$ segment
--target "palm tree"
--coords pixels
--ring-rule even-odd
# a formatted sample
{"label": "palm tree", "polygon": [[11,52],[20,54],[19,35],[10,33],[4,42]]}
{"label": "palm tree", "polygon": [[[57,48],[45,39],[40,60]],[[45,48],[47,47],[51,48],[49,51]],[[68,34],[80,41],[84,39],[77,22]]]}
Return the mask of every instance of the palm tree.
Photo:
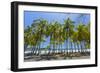
{"label": "palm tree", "polygon": [[85,29],[84,31],[85,27],[85,24],[84,26],[81,22],[77,27],[78,35],[78,40],[80,44],[80,48],[82,49],[80,49],[82,53],[84,49],[83,44],[85,39],[84,34],[85,36]]}
{"label": "palm tree", "polygon": [[56,50],[60,50],[58,49],[62,50],[62,46],[65,40],[64,37],[65,34],[63,28],[64,28],[60,23],[56,22],[55,26],[56,26],[55,32],[56,38],[55,36],[56,46]]}
{"label": "palm tree", "polygon": [[[66,20],[64,20],[64,30],[66,33],[65,32],[66,42],[67,48],[65,49],[69,50],[69,45],[71,44],[71,47],[72,47],[72,43],[71,43],[70,42],[70,38],[72,35],[74,31],[73,29],[74,27],[73,23],[75,23],[69,18]],[[71,48],[70,48],[70,49],[71,49]]]}
{"label": "palm tree", "polygon": [[77,31],[74,31],[73,35],[71,37],[72,42],[74,43],[74,48],[76,53],[77,48],[77,44],[76,43],[78,40],[78,35]]}
{"label": "palm tree", "polygon": [[51,43],[53,46],[53,51],[54,55],[56,51],[56,44],[57,36],[57,32],[60,32],[58,31],[57,31],[59,27],[59,23],[57,22],[53,22],[51,26],[52,29],[51,34],[51,42],[53,43]]}
{"label": "palm tree", "polygon": [[[25,45],[30,46],[31,49],[32,47],[31,53],[32,51],[32,54],[35,49],[36,42],[37,38],[36,40],[35,36],[33,36],[32,29],[29,25],[25,30],[24,28],[24,43]],[[27,48],[27,47],[26,46],[26,48]]]}
{"label": "palm tree", "polygon": [[50,37],[49,49],[48,47],[49,50],[48,55],[51,53],[51,35],[52,29],[51,24],[48,23],[47,27],[46,25],[45,33],[45,37],[48,38]]}
{"label": "palm tree", "polygon": [[[82,51],[85,50],[88,48],[90,48],[90,23],[87,25],[83,25],[85,24],[81,23],[77,26],[76,27],[75,29],[74,26],[74,22],[69,18],[65,20],[64,19],[64,24],[62,24],[57,21],[48,23],[48,21],[44,19],[40,18],[41,19],[37,19],[33,21],[32,25],[25,28],[24,31],[24,42],[25,40],[24,44],[31,47],[32,49],[33,54],[41,55],[41,48],[42,50],[43,48],[47,54],[46,50],[47,51],[48,50],[49,51],[48,54],[49,55],[51,50],[53,50],[54,55],[56,53],[58,52],[55,50],[61,49],[59,50],[63,50],[62,47],[65,42],[66,46],[66,48],[65,46],[66,51],[64,50],[65,55],[67,53],[68,55],[68,52],[69,48],[73,54],[73,46],[75,49],[75,53],[77,48],[78,48],[78,51],[84,52]],[[47,40],[45,40],[46,38],[50,38],[50,43],[44,48],[42,46],[42,44]],[[80,46],[81,46],[81,48],[79,51]],[[25,49],[27,48],[26,46]],[[85,47],[86,49],[84,49]]]}
{"label": "palm tree", "polygon": [[[58,39],[60,51],[62,49],[62,45],[63,45],[66,39],[66,35],[67,35],[66,31],[64,30],[64,26],[62,24],[59,28]],[[64,53],[66,53],[65,49],[64,48]]]}
{"label": "palm tree", "polygon": [[37,40],[38,38],[37,43],[38,48],[37,49],[39,55],[41,52],[41,43],[44,42],[45,34],[46,28],[48,24],[47,20],[41,18],[41,19],[34,20],[32,24],[32,29],[33,27],[32,32],[33,32],[37,34]]}
{"label": "palm tree", "polygon": [[[84,34],[83,32],[84,36],[84,42],[85,50],[91,48],[90,47],[90,23],[87,23],[89,24],[85,26],[84,29]],[[87,51],[83,51],[85,52]]]}

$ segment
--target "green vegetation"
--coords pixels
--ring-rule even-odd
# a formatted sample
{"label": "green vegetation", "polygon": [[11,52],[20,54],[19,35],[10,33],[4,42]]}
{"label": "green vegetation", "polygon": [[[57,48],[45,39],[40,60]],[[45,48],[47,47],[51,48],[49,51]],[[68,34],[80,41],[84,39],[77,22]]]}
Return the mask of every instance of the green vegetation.
{"label": "green vegetation", "polygon": [[[38,50],[39,52],[38,53],[39,55],[42,49],[47,50],[49,49],[48,55],[50,52],[51,48],[52,48],[54,55],[57,52],[56,49],[62,49],[62,45],[65,43],[66,44],[66,48],[65,48],[67,52],[63,52],[66,53],[68,53],[68,50],[71,49],[72,49],[72,53],[73,51],[73,47],[76,51],[78,48],[78,52],[84,52],[87,50],[85,49],[90,49],[90,23],[86,24],[84,24],[81,22],[76,26],[75,26],[73,21],[69,18],[65,20],[64,19],[64,24],[62,24],[57,21],[51,22],[49,23],[47,20],[43,19],[38,19],[33,21],[32,25],[25,28],[24,31],[24,44],[28,46],[32,47],[32,51],[33,53],[37,51]],[[50,37],[50,41],[49,46],[48,44],[46,48],[42,48],[41,50],[41,47],[42,45],[40,44],[46,41],[45,39],[47,38]],[[69,45],[71,45],[71,48],[69,48]]]}

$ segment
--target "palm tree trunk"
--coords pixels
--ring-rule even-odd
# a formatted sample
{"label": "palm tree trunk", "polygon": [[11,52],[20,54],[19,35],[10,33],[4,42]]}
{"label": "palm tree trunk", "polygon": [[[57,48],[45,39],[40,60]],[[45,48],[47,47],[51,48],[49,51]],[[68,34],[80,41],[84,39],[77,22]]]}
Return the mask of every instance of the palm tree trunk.
{"label": "palm tree trunk", "polygon": [[78,52],[80,52],[80,47],[79,46],[81,45],[77,43],[78,48]]}
{"label": "palm tree trunk", "polygon": [[40,53],[38,52],[39,50],[39,45],[37,45],[37,55]]}
{"label": "palm tree trunk", "polygon": [[73,52],[73,50],[72,45],[73,47],[72,43],[73,42],[70,42],[71,46],[72,54]]}
{"label": "palm tree trunk", "polygon": [[83,52],[82,41],[80,43],[81,51],[82,56],[83,54]]}
{"label": "palm tree trunk", "polygon": [[68,55],[68,45],[67,40],[65,41],[66,45],[66,52]]}
{"label": "palm tree trunk", "polygon": [[76,42],[74,42],[73,44],[74,46],[75,52],[76,54]]}
{"label": "palm tree trunk", "polygon": [[86,52],[87,49],[86,44],[86,42],[84,42],[85,47],[85,51],[84,51],[86,55],[87,50]]}

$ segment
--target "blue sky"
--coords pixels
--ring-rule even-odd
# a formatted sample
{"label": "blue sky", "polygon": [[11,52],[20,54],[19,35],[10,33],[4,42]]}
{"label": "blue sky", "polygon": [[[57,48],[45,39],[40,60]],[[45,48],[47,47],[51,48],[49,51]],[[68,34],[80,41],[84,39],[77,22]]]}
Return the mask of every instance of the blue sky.
{"label": "blue sky", "polygon": [[[31,25],[34,20],[41,18],[48,20],[50,22],[55,21],[59,21],[57,22],[63,23],[64,21],[63,20],[68,18],[69,16],[70,18],[70,19],[74,21],[76,26],[79,22],[79,18],[77,17],[80,17],[82,14],[83,16],[83,14],[77,13],[67,13],[53,12],[40,12],[34,11],[36,12],[32,11],[24,11],[24,25],[26,26]],[[85,15],[84,16],[80,18],[80,21],[84,23],[84,24],[88,24],[90,20],[90,14],[84,14]]]}
{"label": "blue sky", "polygon": [[[74,20],[75,24],[73,25],[77,25],[81,22],[86,25],[90,22],[90,14],[86,14],[76,13],[68,13],[54,12],[45,12],[31,11],[24,11],[24,25],[25,27],[30,26],[33,22],[35,20],[41,18],[46,19],[48,22],[57,21],[62,24],[65,22],[63,21],[69,17],[73,22]],[[43,43],[42,42],[42,47],[47,47],[44,45],[48,45],[50,41],[49,42],[49,38],[45,39],[48,41]]]}

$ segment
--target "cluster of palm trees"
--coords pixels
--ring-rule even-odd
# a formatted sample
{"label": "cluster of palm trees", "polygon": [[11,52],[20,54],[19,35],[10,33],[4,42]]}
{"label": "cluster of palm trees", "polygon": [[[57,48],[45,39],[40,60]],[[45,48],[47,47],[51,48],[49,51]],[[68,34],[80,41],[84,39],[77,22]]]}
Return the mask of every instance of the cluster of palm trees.
{"label": "cluster of palm trees", "polygon": [[[69,50],[71,50],[71,52],[86,52],[87,49],[90,49],[90,22],[87,24],[83,24],[81,21],[79,24],[75,25],[75,21],[74,23],[70,18],[65,19],[64,22],[65,23],[59,23],[58,21],[50,22],[49,22],[45,19],[41,19],[43,18],[34,20],[32,24],[30,25],[32,26],[25,27],[24,32],[24,45],[29,46],[30,46],[31,49],[32,47],[32,52],[33,54],[37,52],[38,51],[37,55],[38,54],[42,53],[41,52],[41,50],[46,50],[50,51],[47,53],[49,54],[52,49],[53,52],[51,53],[57,53],[57,49],[62,51],[63,49],[62,50],[63,45],[64,45],[64,50],[66,50],[62,52],[68,53]],[[45,48],[40,47],[43,45],[41,44],[47,41],[46,38],[49,38],[50,42]],[[27,49],[27,48],[28,47],[24,48]],[[65,46],[64,44],[66,44]]]}

